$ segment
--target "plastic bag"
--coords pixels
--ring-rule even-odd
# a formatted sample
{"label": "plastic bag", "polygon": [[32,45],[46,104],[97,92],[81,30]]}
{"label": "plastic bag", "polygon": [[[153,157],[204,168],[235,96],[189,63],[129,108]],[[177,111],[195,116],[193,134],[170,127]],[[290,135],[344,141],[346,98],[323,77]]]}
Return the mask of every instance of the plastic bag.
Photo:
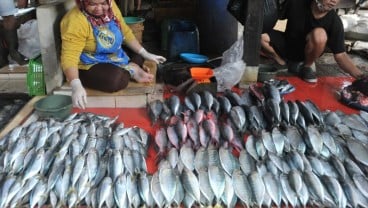
{"label": "plastic bag", "polygon": [[221,65],[226,65],[224,64],[235,62],[243,59],[243,54],[244,42],[243,37],[241,37],[227,50],[223,53]]}
{"label": "plastic bag", "polygon": [[214,69],[214,74],[216,78],[217,82],[217,92],[223,92],[227,89],[231,89],[234,85],[238,83],[242,77],[246,66],[242,58],[243,56],[243,37],[241,37],[227,50],[223,54],[222,61],[220,66]]}
{"label": "plastic bag", "polygon": [[39,37],[38,28],[38,24],[36,19],[32,19],[28,21],[21,25],[17,31],[18,35],[18,42],[19,44],[18,51],[22,54],[29,59],[32,59],[40,55],[41,51]]}

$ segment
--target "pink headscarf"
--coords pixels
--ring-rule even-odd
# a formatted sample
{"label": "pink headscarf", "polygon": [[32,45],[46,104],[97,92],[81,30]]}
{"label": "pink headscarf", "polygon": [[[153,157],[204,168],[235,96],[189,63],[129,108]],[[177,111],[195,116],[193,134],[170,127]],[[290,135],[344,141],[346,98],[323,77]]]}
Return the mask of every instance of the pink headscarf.
{"label": "pink headscarf", "polygon": [[102,16],[98,17],[88,13],[86,10],[86,8],[90,0],[76,0],[76,3],[78,7],[85,15],[90,23],[94,26],[99,26],[109,22],[113,20],[117,22],[120,28],[120,25],[118,21],[112,10],[112,0],[106,0],[109,6],[109,8],[107,12]]}

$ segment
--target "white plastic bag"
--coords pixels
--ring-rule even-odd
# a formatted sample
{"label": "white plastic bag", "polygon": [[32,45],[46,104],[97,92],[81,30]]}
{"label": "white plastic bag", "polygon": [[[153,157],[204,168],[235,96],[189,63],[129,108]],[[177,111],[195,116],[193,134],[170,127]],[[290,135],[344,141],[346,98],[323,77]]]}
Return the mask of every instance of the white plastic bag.
{"label": "white plastic bag", "polygon": [[32,19],[22,24],[21,25],[17,31],[18,35],[18,41],[19,45],[18,50],[21,54],[30,59],[32,59],[40,55],[41,51],[39,37],[38,28],[38,24],[36,19]]}
{"label": "white plastic bag", "polygon": [[220,66],[214,69],[214,74],[216,78],[217,82],[217,92],[223,92],[227,89],[230,89],[241,80],[243,74],[245,69],[246,65],[243,60],[243,37],[241,37],[227,50],[223,54],[222,62]]}
{"label": "white plastic bag", "polygon": [[217,91],[219,92],[223,92],[227,89],[230,89],[241,80],[243,74],[245,69],[246,65],[243,60],[239,60],[241,61],[231,62],[233,63],[227,63],[218,67],[214,69],[214,74],[216,78],[217,82]]}

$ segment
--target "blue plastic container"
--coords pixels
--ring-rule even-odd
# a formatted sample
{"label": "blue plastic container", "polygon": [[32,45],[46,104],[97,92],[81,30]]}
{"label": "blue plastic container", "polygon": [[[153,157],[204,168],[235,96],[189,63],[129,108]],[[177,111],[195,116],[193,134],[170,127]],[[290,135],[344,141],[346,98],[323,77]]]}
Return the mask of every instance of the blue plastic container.
{"label": "blue plastic container", "polygon": [[175,60],[180,58],[180,53],[199,53],[199,34],[197,26],[191,21],[185,20],[173,20],[169,22],[168,29],[167,53],[167,58],[170,60]]}

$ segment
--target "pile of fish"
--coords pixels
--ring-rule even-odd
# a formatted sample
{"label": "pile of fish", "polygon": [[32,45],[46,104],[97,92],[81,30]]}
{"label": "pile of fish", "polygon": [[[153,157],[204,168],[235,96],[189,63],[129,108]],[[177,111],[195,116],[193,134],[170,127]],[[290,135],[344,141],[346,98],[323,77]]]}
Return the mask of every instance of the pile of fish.
{"label": "pile of fish", "polygon": [[[229,91],[215,97],[210,92],[193,93],[182,98],[174,95],[163,101],[156,100],[149,103],[147,110],[153,124],[158,124],[154,142],[158,150],[158,170],[154,175],[160,185],[155,189],[156,203],[159,207],[183,204],[187,207],[198,205],[210,206],[217,205],[232,207],[239,203],[244,205],[261,207],[282,206],[302,207],[309,206],[344,207],[368,207],[368,147],[368,113],[361,111],[357,114],[348,115],[338,111],[322,111],[311,101],[285,101],[276,89],[270,85],[261,87],[252,86],[246,91],[239,94]],[[164,179],[160,181],[160,173],[165,175]]]}
{"label": "pile of fish", "polygon": [[[120,207],[221,206],[232,207],[239,205],[263,207],[282,206],[302,207],[309,206],[344,207],[368,207],[368,182],[367,177],[368,167],[368,113],[362,111],[358,114],[348,115],[338,111],[320,111],[312,101],[284,101],[277,87],[267,83],[261,87],[254,85],[244,92],[239,93],[228,91],[215,97],[210,92],[194,93],[182,99],[175,94],[164,101],[152,101],[148,106],[148,113],[156,129],[154,142],[150,143],[151,137],[146,131],[138,127],[125,127],[123,123],[116,123],[117,119],[91,113],[72,114],[62,122],[51,119],[36,121],[26,126],[17,126],[0,140],[0,207],[39,206],[46,204],[56,207],[84,205],[90,207]],[[157,171],[151,174],[147,172],[146,162],[147,150],[150,144],[157,146]]]}
{"label": "pile of fish", "polygon": [[27,126],[17,126],[3,138],[0,141],[0,194],[0,207],[19,207],[25,205],[32,207],[49,204],[53,207],[84,205],[92,207],[136,207],[142,203],[138,193],[138,182],[148,179],[145,159],[148,145],[149,135],[143,129],[136,127],[124,127],[123,123],[115,124],[116,119],[90,113],[72,114],[65,121],[56,121],[52,119],[35,121]]}

